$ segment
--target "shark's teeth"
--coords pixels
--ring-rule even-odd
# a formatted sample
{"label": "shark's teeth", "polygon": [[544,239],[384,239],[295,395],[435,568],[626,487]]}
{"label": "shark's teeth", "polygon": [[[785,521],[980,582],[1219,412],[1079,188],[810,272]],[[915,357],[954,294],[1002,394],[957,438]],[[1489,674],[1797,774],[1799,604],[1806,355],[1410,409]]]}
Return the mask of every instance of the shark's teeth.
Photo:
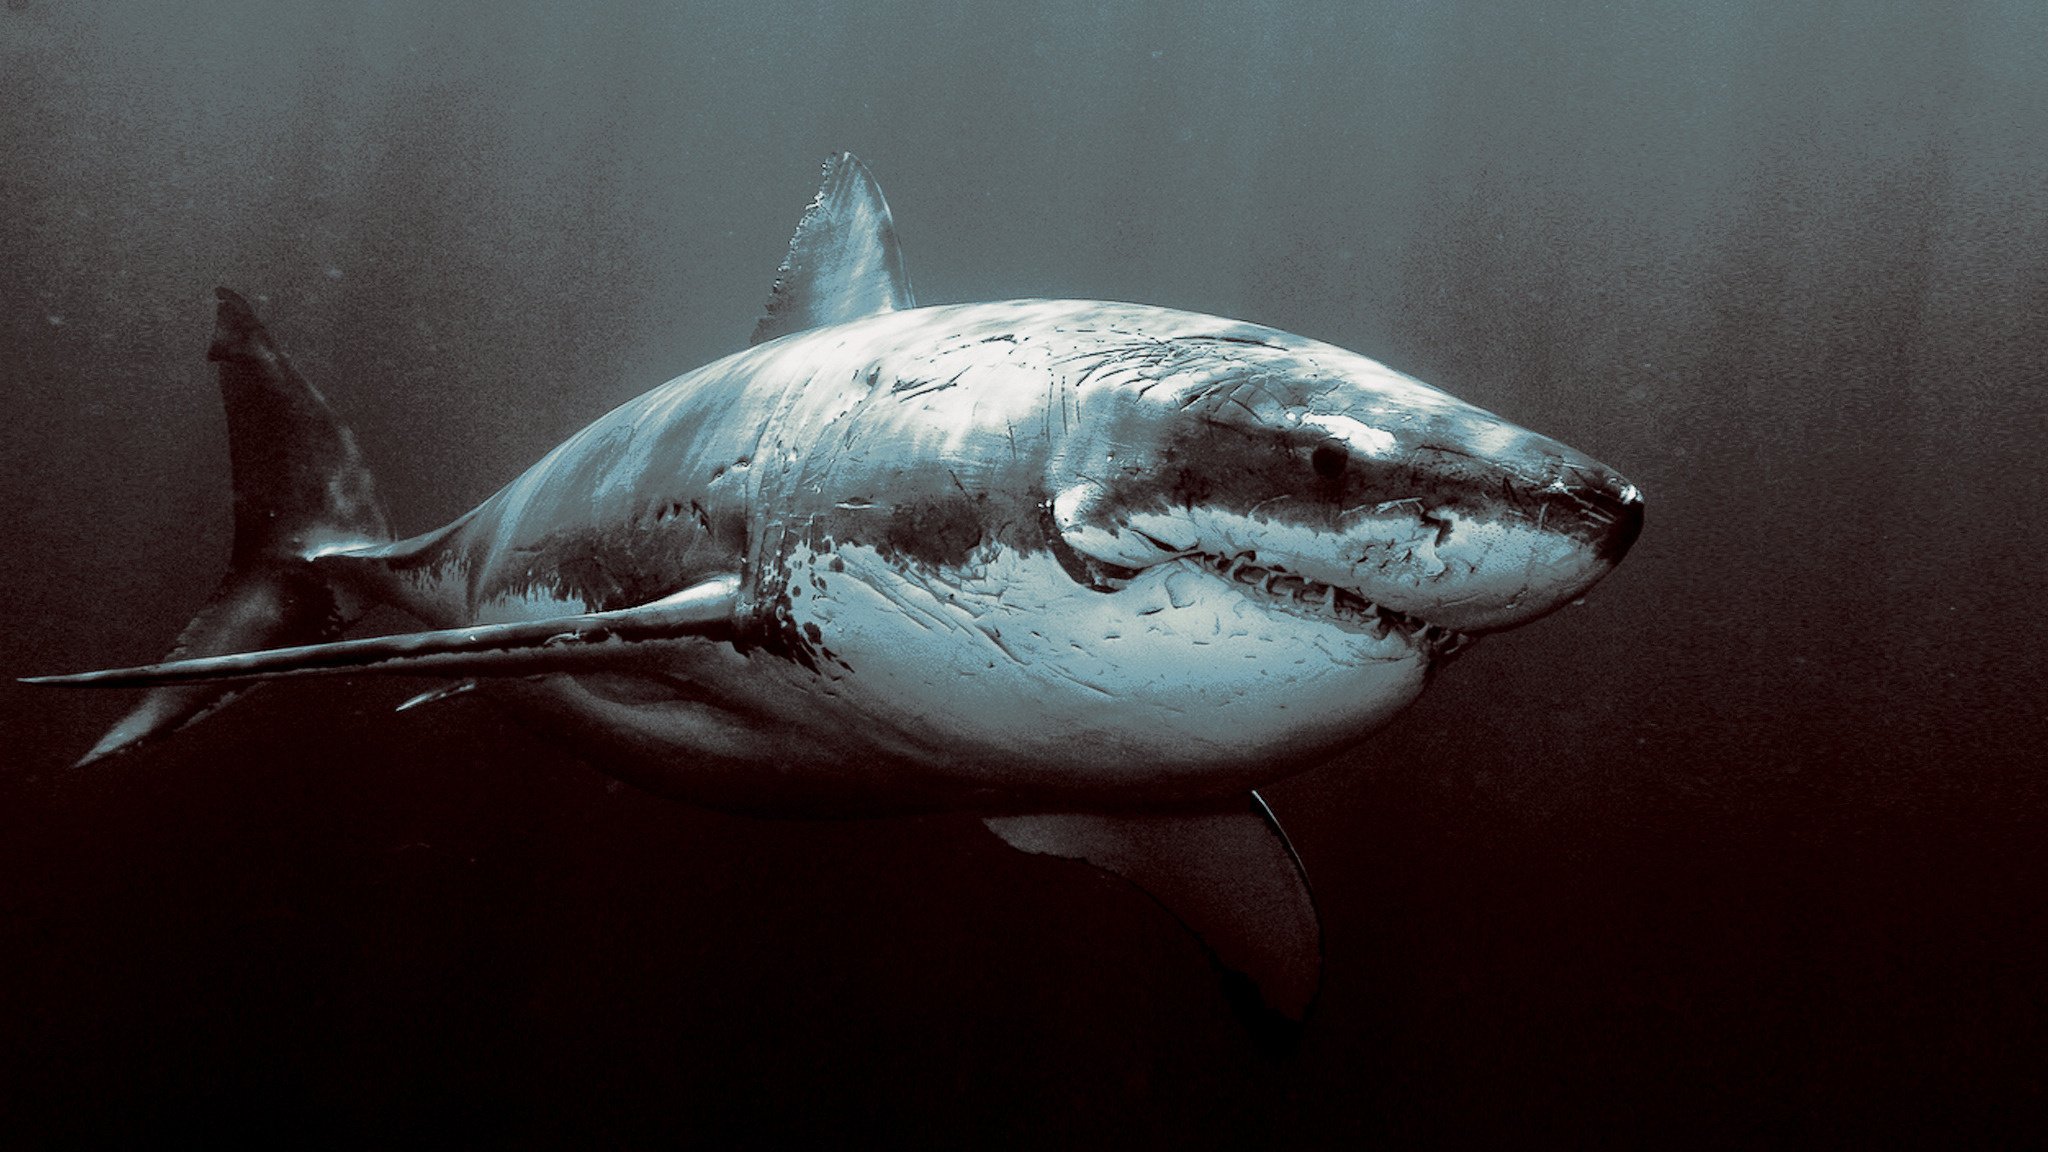
{"label": "shark's teeth", "polygon": [[1350,589],[1315,581],[1276,567],[1256,564],[1251,553],[1240,553],[1229,556],[1193,556],[1226,578],[1271,597],[1296,603],[1310,610],[1324,612],[1365,627],[1381,639],[1396,630],[1413,643],[1444,657],[1468,645],[1470,637],[1365,599]]}

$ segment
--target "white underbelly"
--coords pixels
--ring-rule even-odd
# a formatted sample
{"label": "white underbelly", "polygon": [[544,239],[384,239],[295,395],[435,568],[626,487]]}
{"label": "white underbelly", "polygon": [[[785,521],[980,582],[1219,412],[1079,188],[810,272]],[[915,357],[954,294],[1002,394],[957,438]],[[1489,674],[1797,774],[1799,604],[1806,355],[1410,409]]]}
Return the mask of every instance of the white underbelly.
{"label": "white underbelly", "polygon": [[1381,725],[1423,689],[1425,661],[1407,647],[1275,609],[1190,562],[1151,568],[1118,592],[1104,593],[1077,585],[1049,554],[986,548],[971,564],[941,572],[909,572],[867,546],[842,546],[827,554],[801,552],[791,558],[793,620],[837,659],[820,662],[820,689],[908,740],[997,771],[1023,770],[1099,780],[1105,788],[1176,774],[1241,773],[1263,761],[1312,759]]}

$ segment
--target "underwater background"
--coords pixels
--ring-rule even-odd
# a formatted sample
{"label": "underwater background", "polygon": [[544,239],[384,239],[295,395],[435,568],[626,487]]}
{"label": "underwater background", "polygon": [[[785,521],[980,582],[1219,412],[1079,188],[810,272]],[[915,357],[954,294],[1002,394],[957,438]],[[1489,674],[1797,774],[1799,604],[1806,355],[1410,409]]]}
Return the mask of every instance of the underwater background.
{"label": "underwater background", "polygon": [[[148,1142],[236,1133],[294,1145],[1515,1146],[1856,1146],[2017,1140],[2048,1118],[2043,530],[2048,484],[2048,5],[2006,2],[1400,3],[99,3],[10,0],[0,12],[0,446],[10,609],[0,664],[0,1143]],[[1589,452],[1645,489],[1649,526],[1628,561],[1578,607],[1475,647],[1405,716],[1343,758],[1265,791],[1307,864],[1327,931],[1323,999],[1292,1051],[1269,1051],[1232,1012],[1199,948],[1143,894],[1082,866],[1011,853],[968,817],[814,824],[726,818],[635,793],[473,697],[393,716],[412,682],[280,684],[150,752],[67,771],[132,697],[23,689],[12,676],[138,663],[158,657],[218,578],[228,550],[226,437],[206,351],[215,283],[239,288],[356,433],[402,532],[457,516],[614,403],[743,345],[828,151],[854,149],[887,189],[922,302],[1041,296],[1128,299],[1243,317],[1353,348]]]}

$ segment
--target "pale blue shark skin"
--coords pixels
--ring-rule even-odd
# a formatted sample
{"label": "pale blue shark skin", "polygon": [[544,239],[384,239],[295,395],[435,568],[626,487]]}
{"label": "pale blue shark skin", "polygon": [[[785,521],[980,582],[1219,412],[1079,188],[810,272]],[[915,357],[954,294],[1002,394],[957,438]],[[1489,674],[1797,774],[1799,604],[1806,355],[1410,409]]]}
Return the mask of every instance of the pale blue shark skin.
{"label": "pale blue shark skin", "polygon": [[[1422,691],[1435,665],[1473,633],[1516,626],[1570,602],[1612,568],[1640,523],[1640,497],[1591,459],[1349,351],[1255,325],[1148,306],[1081,301],[1019,301],[895,311],[780,338],[696,370],[603,416],[452,527],[409,542],[322,559],[439,627],[543,619],[646,603],[725,572],[742,574],[733,641],[697,638],[643,644],[630,669],[492,683],[606,750],[620,774],[648,789],[697,804],[759,813],[845,815],[948,809],[1000,811],[1139,807],[1236,795],[1329,757],[1383,725]],[[1257,564],[1231,577],[1222,565],[1247,556]]]}

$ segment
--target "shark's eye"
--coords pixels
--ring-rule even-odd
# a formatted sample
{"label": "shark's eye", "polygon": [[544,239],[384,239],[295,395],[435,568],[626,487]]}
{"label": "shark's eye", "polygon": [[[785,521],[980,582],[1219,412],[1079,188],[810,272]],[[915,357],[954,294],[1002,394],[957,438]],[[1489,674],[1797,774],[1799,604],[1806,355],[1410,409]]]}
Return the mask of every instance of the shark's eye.
{"label": "shark's eye", "polygon": [[1349,454],[1341,444],[1325,442],[1314,449],[1311,456],[1311,464],[1317,475],[1327,480],[1333,480],[1342,476],[1348,464]]}

